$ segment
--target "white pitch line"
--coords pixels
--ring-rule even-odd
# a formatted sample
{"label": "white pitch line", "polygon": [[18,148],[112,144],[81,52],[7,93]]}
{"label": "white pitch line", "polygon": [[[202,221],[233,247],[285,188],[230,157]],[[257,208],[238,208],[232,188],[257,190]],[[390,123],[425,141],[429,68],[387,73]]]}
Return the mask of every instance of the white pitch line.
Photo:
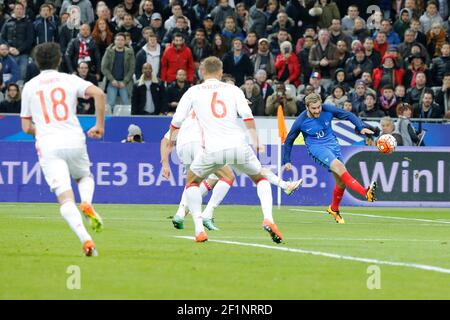
{"label": "white pitch line", "polygon": [[[209,239],[208,242],[215,242],[219,243],[237,245],[250,247],[254,247],[273,250],[306,254],[317,256],[321,256],[334,259],[354,261],[373,264],[380,265],[387,265],[392,266],[412,268],[421,270],[438,272],[439,273],[450,274],[450,269],[439,267],[434,266],[411,263],[389,261],[367,258],[356,257],[324,252],[295,248],[291,248],[279,246],[273,246],[251,243],[237,242],[233,241],[215,240]],[[175,238],[179,238],[191,240],[194,240],[194,237],[184,236],[175,236]]]}
{"label": "white pitch line", "polygon": [[[373,218],[389,219],[400,220],[414,221],[425,222],[429,222],[441,224],[450,224],[450,221],[437,220],[425,219],[412,218],[398,217],[391,216],[377,215],[354,213],[345,212],[344,215],[349,215],[366,217]],[[314,210],[304,209],[288,209],[291,211],[305,212],[318,213],[325,213],[325,211]]]}
{"label": "white pitch line", "polygon": [[[289,237],[288,240],[302,240],[325,241],[387,241],[410,242],[450,242],[450,240],[428,239],[416,239],[382,238],[338,238],[326,237],[328,238],[320,237]],[[215,238],[220,240],[229,238],[231,239],[262,240],[267,238],[265,237],[254,237],[232,236],[222,236],[216,237]]]}

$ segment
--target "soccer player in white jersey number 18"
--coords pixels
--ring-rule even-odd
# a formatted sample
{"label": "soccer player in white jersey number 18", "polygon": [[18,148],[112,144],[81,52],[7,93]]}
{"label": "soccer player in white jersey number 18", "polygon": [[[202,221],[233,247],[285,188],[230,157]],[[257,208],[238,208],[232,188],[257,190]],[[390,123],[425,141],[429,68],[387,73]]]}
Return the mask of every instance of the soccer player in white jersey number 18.
{"label": "soccer player in white jersey number 18", "polygon": [[174,142],[173,136],[193,109],[201,126],[203,138],[204,152],[195,157],[187,174],[186,189],[187,202],[194,221],[195,229],[195,241],[200,242],[207,241],[208,237],[202,224],[201,211],[202,197],[199,187],[199,183],[210,174],[227,165],[231,165],[249,176],[257,185],[257,191],[264,216],[263,227],[270,235],[273,241],[278,243],[282,241],[282,236],[279,232],[273,220],[272,213],[272,190],[269,182],[261,173],[262,167],[254,152],[247,143],[245,133],[238,124],[238,116],[242,117],[251,135],[253,146],[258,150],[263,147],[259,143],[252,113],[242,91],[237,87],[220,81],[223,73],[222,63],[217,57],[208,57],[202,63],[200,69],[205,82],[190,88],[181,99],[171,123],[171,132],[170,143]]}
{"label": "soccer player in white jersey number 18", "polygon": [[101,218],[91,205],[94,191],[94,182],[90,170],[90,164],[85,141],[85,136],[76,116],[77,98],[91,98],[95,99],[96,117],[96,124],[88,132],[88,136],[95,138],[102,138],[104,131],[105,96],[103,91],[89,82],[83,80],[77,76],[57,72],[61,60],[60,47],[55,43],[47,43],[36,46],[35,51],[36,62],[41,73],[25,84],[22,95],[21,115],[23,131],[36,137],[36,148],[40,164],[47,182],[57,197],[60,205],[60,213],[82,242],[84,254],[88,256],[98,255],[95,246],[85,227],[75,202],[74,194],[71,185],[71,176],[77,181],[81,200],[80,208],[89,220],[93,229],[98,232],[103,228],[103,223]]}

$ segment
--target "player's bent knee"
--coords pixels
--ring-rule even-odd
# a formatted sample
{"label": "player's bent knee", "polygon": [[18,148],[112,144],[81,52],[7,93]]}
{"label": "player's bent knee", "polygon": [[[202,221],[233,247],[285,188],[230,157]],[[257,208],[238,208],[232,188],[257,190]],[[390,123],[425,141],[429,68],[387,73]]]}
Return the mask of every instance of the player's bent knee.
{"label": "player's bent knee", "polygon": [[73,191],[71,188],[67,189],[67,188],[60,187],[55,190],[55,193],[58,199],[58,202],[62,205],[65,203],[70,201],[75,202],[75,199]]}

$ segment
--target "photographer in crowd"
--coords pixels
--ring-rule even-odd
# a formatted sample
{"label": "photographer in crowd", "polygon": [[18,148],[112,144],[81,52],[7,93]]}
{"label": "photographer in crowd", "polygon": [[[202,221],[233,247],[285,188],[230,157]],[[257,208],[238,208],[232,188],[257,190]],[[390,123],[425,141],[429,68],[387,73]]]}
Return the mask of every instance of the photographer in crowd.
{"label": "photographer in crowd", "polygon": [[268,97],[265,110],[266,115],[275,116],[277,113],[277,109],[279,105],[281,105],[286,116],[295,116],[297,112],[297,108],[294,97],[291,96],[286,93],[286,87],[284,83],[278,83],[276,87],[275,93]]}
{"label": "photographer in crowd", "polygon": [[126,138],[121,141],[123,143],[140,143],[144,142],[141,128],[138,126],[134,124],[130,124],[130,125],[128,128],[128,134]]}

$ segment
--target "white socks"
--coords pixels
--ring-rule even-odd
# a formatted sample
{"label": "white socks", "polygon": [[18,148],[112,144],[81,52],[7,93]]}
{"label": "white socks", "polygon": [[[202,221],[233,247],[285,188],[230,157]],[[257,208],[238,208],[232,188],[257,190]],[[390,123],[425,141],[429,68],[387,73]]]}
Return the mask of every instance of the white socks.
{"label": "white socks", "polygon": [[287,188],[288,184],[289,183],[283,180],[272,172],[270,169],[266,168],[264,168],[261,172],[262,175],[266,178],[267,178],[270,183],[274,185],[278,186],[283,189],[283,190]]}
{"label": "white socks", "polygon": [[181,218],[184,218],[186,214],[187,208],[188,210],[187,203],[186,189],[184,189],[182,195],[178,209],[175,215]]}
{"label": "white socks", "polygon": [[204,232],[203,221],[201,215],[202,195],[199,187],[195,185],[191,185],[185,189],[186,196],[189,210],[193,218],[194,223],[195,227],[195,235],[198,235],[200,232]]}
{"label": "white socks", "polygon": [[202,214],[203,218],[211,219],[213,216],[214,209],[218,207],[223,200],[226,195],[230,189],[231,185],[223,180],[219,180],[216,185],[215,185],[213,190],[212,195],[205,209]]}
{"label": "white socks", "polygon": [[271,186],[268,180],[264,179],[261,179],[257,184],[257,193],[260,200],[261,206],[263,212],[264,218],[268,220],[272,223],[274,223],[272,213],[272,207],[273,203]]}
{"label": "white socks", "polygon": [[207,181],[208,180],[204,180],[200,183],[199,187],[202,197],[205,197],[212,188]]}
{"label": "white socks", "polygon": [[95,185],[94,179],[90,175],[89,177],[85,177],[81,179],[78,183],[78,189],[80,194],[81,202],[85,202],[89,204],[92,204],[93,197]]}
{"label": "white socks", "polygon": [[70,227],[76,234],[80,240],[83,245],[86,240],[92,240],[91,236],[88,233],[83,223],[80,212],[73,201],[67,201],[60,206],[60,212],[62,216],[66,221]]}

